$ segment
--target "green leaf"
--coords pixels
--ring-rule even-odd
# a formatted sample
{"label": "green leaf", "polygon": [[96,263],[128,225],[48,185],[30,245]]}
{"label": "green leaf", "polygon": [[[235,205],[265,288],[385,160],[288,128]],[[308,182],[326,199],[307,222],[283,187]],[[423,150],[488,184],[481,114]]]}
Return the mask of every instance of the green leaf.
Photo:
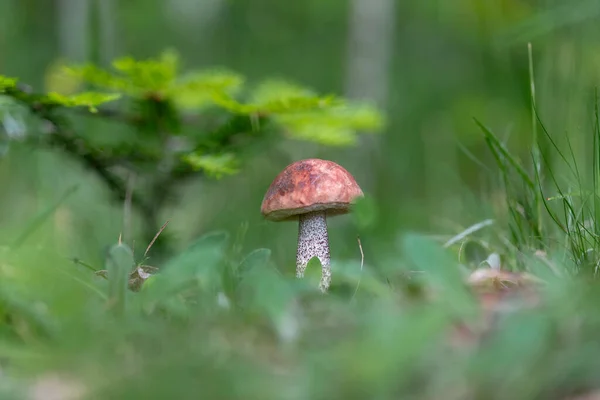
{"label": "green leaf", "polygon": [[318,96],[312,90],[279,80],[272,80],[261,83],[250,96],[248,103],[243,103],[224,93],[215,93],[213,99],[216,104],[234,113],[249,115],[267,115],[280,125],[289,136],[295,138],[333,146],[348,146],[356,143],[358,131],[373,132],[380,131],[384,125],[384,119],[380,112],[374,107],[368,104],[347,102],[334,96]]}
{"label": "green leaf", "polygon": [[[389,386],[398,387],[410,380],[412,375],[405,372],[412,371],[425,359],[430,357],[432,349],[438,349],[439,337],[447,332],[450,320],[443,310],[435,306],[418,307],[403,313],[382,303],[378,308],[367,314],[361,322],[365,328],[352,340],[344,340],[343,337],[335,341],[330,348],[323,351],[326,360],[336,360],[342,375],[352,380],[354,387],[359,387],[369,393],[378,393],[383,386],[386,394]],[[385,398],[389,396],[379,396]]]}
{"label": "green leaf", "polygon": [[293,113],[329,107],[335,104],[340,104],[339,100],[333,96],[318,96],[308,89],[297,86],[281,80],[273,80],[263,82],[250,94],[248,103],[242,103],[230,96],[223,93],[213,93],[213,100],[216,104],[232,112],[236,113],[249,115],[258,113],[267,115]]}
{"label": "green leaf", "polygon": [[113,61],[112,66],[119,73],[113,73],[92,64],[66,67],[66,72],[98,87],[118,91],[134,97],[141,97],[150,93],[164,95],[175,81],[179,63],[177,54],[172,51],[165,51],[156,59],[137,60],[129,56],[120,58]]}
{"label": "green leaf", "polygon": [[4,93],[7,89],[11,89],[15,88],[18,81],[18,79],[16,78],[12,78],[1,75],[0,76],[0,93]]}
{"label": "green leaf", "polygon": [[143,286],[141,292],[148,302],[156,302],[176,295],[189,288],[198,287],[203,291],[215,292],[221,287],[221,272],[219,268],[223,259],[226,246],[229,240],[229,233],[218,231],[202,236],[180,254],[169,261],[158,274],[154,275],[151,284]]}
{"label": "green leaf", "polygon": [[82,65],[65,67],[65,72],[73,76],[97,87],[113,90],[131,95],[135,95],[139,94],[137,88],[134,88],[131,82],[124,77],[120,77],[93,64],[86,64]]}
{"label": "green leaf", "polygon": [[332,96],[323,97],[315,96],[309,97],[295,97],[285,98],[285,97],[277,99],[264,103],[255,104],[257,111],[269,114],[277,114],[294,113],[307,110],[321,109],[332,105],[336,100],[336,98]]}
{"label": "green leaf", "polygon": [[279,114],[291,112],[295,113],[298,112],[328,107],[339,102],[335,96],[319,96],[311,90],[282,80],[268,80],[259,85],[250,96],[250,103],[254,105],[258,111],[269,114]]}
{"label": "green leaf", "polygon": [[267,315],[273,324],[278,321],[293,296],[293,291],[287,280],[268,262],[268,255],[270,258],[270,250],[266,249],[258,249],[249,254],[240,266],[242,273],[242,278],[236,290],[236,296],[240,304],[244,309],[255,312],[259,315]]}
{"label": "green leaf", "polygon": [[212,95],[212,101],[217,105],[231,112],[238,114],[250,115],[258,113],[259,109],[257,106],[250,104],[245,104],[241,103],[235,99],[230,95],[226,93],[214,92]]}
{"label": "green leaf", "polygon": [[271,250],[266,248],[260,248],[254,250],[247,255],[237,267],[237,271],[238,275],[242,278],[246,275],[257,269],[261,268],[268,264],[271,256]]}
{"label": "green leaf", "polygon": [[337,263],[332,263],[332,286],[337,286],[340,284],[345,284],[353,286],[356,292],[360,287],[360,290],[383,297],[391,294],[389,287],[386,283],[379,280],[372,270],[362,267],[359,261],[351,261],[353,262]]}
{"label": "green leaf", "polygon": [[215,104],[213,97],[231,97],[238,93],[244,83],[244,79],[240,74],[225,70],[210,70],[190,73],[181,78],[169,89],[168,94],[174,101],[177,105],[183,108],[198,108],[210,104]]}
{"label": "green leaf", "polygon": [[110,247],[106,261],[106,269],[108,274],[109,292],[108,302],[111,309],[115,311],[117,315],[123,315],[126,308],[126,302],[128,287],[128,281],[130,273],[135,266],[135,262],[133,253],[130,247],[123,243],[119,243]]}
{"label": "green leaf", "polygon": [[[374,133],[382,130],[385,124],[384,118],[377,108],[367,103],[350,102],[332,95],[321,95],[309,88],[281,79],[267,79],[248,92],[242,94],[243,77],[236,73],[223,69],[190,72],[182,76],[178,76],[179,59],[176,53],[168,51],[155,59],[137,60],[131,57],[124,57],[113,61],[114,72],[107,71],[90,64],[78,67],[69,67],[71,73],[92,84],[137,98],[150,96],[170,100],[180,108],[199,108],[213,105],[237,115],[268,118],[277,124],[286,135],[292,138],[330,146],[347,146],[357,144],[358,133]],[[229,154],[209,154],[199,153],[185,156],[189,164],[214,176],[220,177],[238,172],[236,160]],[[60,98],[60,103],[71,104],[66,99]]]}
{"label": "green leaf", "polygon": [[209,154],[203,155],[196,153],[191,153],[183,156],[183,160],[186,162],[196,170],[203,170],[207,175],[218,179],[223,177],[225,175],[232,175],[239,172],[239,164],[233,153],[215,154]]}
{"label": "green leaf", "polygon": [[109,102],[119,99],[121,96],[120,94],[112,93],[86,92],[67,96],[54,92],[48,93],[43,101],[47,103],[66,106],[67,107],[72,107],[85,106],[93,113],[97,112],[97,106]]}
{"label": "green leaf", "polygon": [[285,80],[277,79],[270,79],[263,82],[257,86],[250,97],[250,102],[253,104],[262,105],[284,101],[292,99],[302,99],[317,98],[316,93],[311,89],[297,85]]}
{"label": "green leaf", "polygon": [[134,87],[147,92],[153,92],[162,93],[170,88],[176,78],[179,62],[179,58],[176,52],[168,50],[162,53],[158,59],[137,60],[132,57],[123,57],[118,59],[113,62],[113,67],[118,71],[125,75]]}
{"label": "green leaf", "polygon": [[274,119],[285,128],[288,135],[295,138],[332,146],[346,146],[356,144],[358,131],[371,132],[378,132],[384,127],[383,117],[376,109],[368,105],[346,104],[339,104],[335,106],[306,112],[290,113],[283,115],[277,115]]}
{"label": "green leaf", "polygon": [[[69,71],[84,80],[97,86],[121,92],[134,97],[157,96],[162,99],[169,99],[180,108],[197,108],[214,105],[237,115],[268,117],[281,127],[285,134],[293,138],[331,146],[347,146],[356,144],[358,133],[379,132],[384,126],[384,119],[378,109],[370,104],[349,102],[333,95],[321,95],[309,88],[280,79],[271,79],[263,81],[247,94],[244,101],[240,96],[244,79],[239,74],[223,69],[192,72],[178,77],[179,58],[175,52],[167,51],[156,59],[137,60],[131,57],[124,57],[114,61],[115,74],[89,64],[79,67],[71,67]],[[193,154],[186,156],[187,161],[196,168],[218,177],[238,172],[237,164],[232,155]]]}
{"label": "green leaf", "polygon": [[427,237],[417,234],[406,234],[402,239],[402,248],[405,255],[408,259],[416,268],[425,273],[420,275],[424,281],[432,285],[440,299],[440,305],[444,305],[450,310],[470,311],[474,305],[474,300],[463,281],[462,275],[451,255],[440,246]]}

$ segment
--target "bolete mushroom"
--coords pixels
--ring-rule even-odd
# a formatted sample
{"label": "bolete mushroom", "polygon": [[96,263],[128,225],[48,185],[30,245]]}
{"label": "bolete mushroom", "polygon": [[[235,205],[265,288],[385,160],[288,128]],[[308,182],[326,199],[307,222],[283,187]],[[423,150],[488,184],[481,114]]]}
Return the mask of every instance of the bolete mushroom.
{"label": "bolete mushroom", "polygon": [[318,257],[322,267],[322,274],[320,288],[324,293],[328,289],[331,281],[330,252],[326,218],[331,216],[349,213],[351,205],[356,198],[363,196],[363,192],[351,174],[344,168],[334,162],[320,159],[305,159],[290,164],[277,176],[271,184],[262,202],[261,212],[266,219],[274,221],[280,221],[299,220],[299,225],[296,264],[296,277],[302,278],[308,263],[313,257]]}

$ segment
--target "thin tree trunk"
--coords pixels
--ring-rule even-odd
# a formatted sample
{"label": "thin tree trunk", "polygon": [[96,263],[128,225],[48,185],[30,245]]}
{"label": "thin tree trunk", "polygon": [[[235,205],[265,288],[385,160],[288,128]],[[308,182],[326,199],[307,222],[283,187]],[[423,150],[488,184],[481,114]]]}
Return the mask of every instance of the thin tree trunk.
{"label": "thin tree trunk", "polygon": [[221,10],[227,3],[223,0],[204,0],[200,1],[192,0],[169,0],[164,2],[165,10],[169,19],[170,19],[174,29],[186,32],[187,33],[203,31],[212,26],[218,21],[217,16]]}
{"label": "thin tree trunk", "polygon": [[366,98],[374,101],[381,107],[385,107],[387,103],[393,40],[394,40],[395,16],[395,0],[352,0],[349,18],[348,57],[348,69],[346,79],[346,95],[355,98]]}
{"label": "thin tree trunk", "polygon": [[85,61],[89,55],[90,43],[89,20],[90,0],[57,0],[56,4],[57,8],[58,24],[58,35],[60,55],[66,58],[71,62],[78,62]]}
{"label": "thin tree trunk", "polygon": [[99,43],[99,61],[104,65],[109,65],[118,52],[116,36],[117,38],[116,25],[115,21],[117,20],[115,13],[116,11],[116,0],[96,0],[98,13]]}
{"label": "thin tree trunk", "polygon": [[[390,82],[390,70],[393,51],[396,6],[394,0],[351,0],[349,19],[349,29],[347,49],[347,70],[345,88],[346,96],[353,99],[362,99],[371,101],[383,109],[387,108]],[[359,173],[363,178],[357,177],[367,185],[372,180],[367,179],[372,173],[371,169],[377,157],[376,138],[366,135],[361,138],[361,147],[362,169]]]}
{"label": "thin tree trunk", "polygon": [[4,69],[3,68],[4,60],[8,51],[8,46],[9,44],[7,40],[10,23],[9,19],[16,7],[13,4],[13,2],[0,2],[0,70]]}

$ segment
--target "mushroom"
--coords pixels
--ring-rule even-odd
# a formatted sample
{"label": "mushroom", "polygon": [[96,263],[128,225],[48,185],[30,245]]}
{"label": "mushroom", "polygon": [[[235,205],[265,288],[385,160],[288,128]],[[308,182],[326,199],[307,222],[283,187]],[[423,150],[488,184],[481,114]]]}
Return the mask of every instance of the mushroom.
{"label": "mushroom", "polygon": [[322,265],[322,275],[320,285],[321,291],[326,292],[329,287],[331,279],[330,252],[326,218],[331,216],[349,213],[351,204],[356,198],[364,196],[362,191],[351,174],[345,169],[334,162],[320,159],[305,159],[290,164],[274,179],[264,197],[261,208],[261,212],[266,219],[274,221],[286,221],[298,219],[299,223],[296,263],[296,276],[301,279],[309,261],[316,256]]}

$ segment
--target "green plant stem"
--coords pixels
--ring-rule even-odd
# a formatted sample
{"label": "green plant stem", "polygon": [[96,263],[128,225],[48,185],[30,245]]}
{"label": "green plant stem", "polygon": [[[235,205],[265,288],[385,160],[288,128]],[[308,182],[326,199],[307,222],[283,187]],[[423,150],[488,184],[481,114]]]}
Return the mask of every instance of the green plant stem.
{"label": "green plant stem", "polygon": [[[540,151],[538,138],[537,125],[537,116],[535,86],[533,63],[532,47],[531,43],[528,43],[528,59],[530,90],[530,94],[532,126],[532,153],[536,177],[540,180],[539,185],[541,187],[541,181],[543,178],[541,171]],[[543,231],[543,218],[541,217],[542,213],[543,201],[541,191],[537,190],[535,193],[535,204],[538,224],[537,229],[541,235]]]}

